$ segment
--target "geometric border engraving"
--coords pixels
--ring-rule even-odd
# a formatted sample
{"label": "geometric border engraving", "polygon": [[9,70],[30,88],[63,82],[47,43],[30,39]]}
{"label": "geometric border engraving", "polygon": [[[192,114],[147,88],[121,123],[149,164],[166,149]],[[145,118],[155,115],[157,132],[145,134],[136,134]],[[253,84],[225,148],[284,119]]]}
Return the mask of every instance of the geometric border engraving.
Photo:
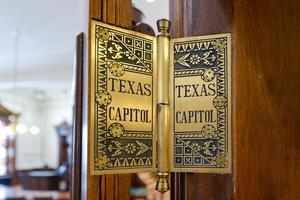
{"label": "geometric border engraving", "polygon": [[[120,28],[92,20],[91,35],[91,63],[89,77],[89,152],[90,172],[92,175],[103,174],[128,173],[133,173],[145,171],[154,171],[156,166],[156,151],[155,140],[156,142],[155,131],[156,127],[155,120],[156,113],[155,109],[156,97],[156,84],[154,80],[156,77],[156,71],[155,67],[156,61],[156,38],[154,37]],[[150,131],[143,131],[138,126],[136,130],[128,130],[123,126],[122,122],[118,122],[111,124],[107,122],[108,109],[112,101],[122,101],[122,99],[114,99],[108,88],[108,76],[112,76],[116,78],[122,78],[127,74],[131,74],[136,82],[141,76],[148,77],[152,80],[152,97],[152,105],[149,105],[152,114],[149,120],[152,124]]]}
{"label": "geometric border engraving", "polygon": [[[89,117],[89,170],[92,175],[124,173],[130,173],[156,171],[156,105],[157,71],[156,38],[151,36],[120,28],[92,20],[91,35],[91,51],[90,55],[91,63],[89,70]],[[170,120],[172,132],[170,136],[171,142],[170,150],[171,154],[171,171],[186,172],[219,173],[230,173],[232,166],[231,115],[231,42],[230,34],[213,35],[174,39],[170,39],[170,61],[171,65],[170,74],[171,84]],[[137,100],[137,96],[128,97],[131,102],[127,110],[141,106],[146,110],[139,110],[145,114],[144,119],[148,124],[144,126],[139,123],[129,125],[123,120],[117,120],[107,116],[110,107],[126,104],[124,98],[117,95],[114,90],[109,90],[116,79],[131,81],[130,87],[132,92],[133,82],[148,84],[147,90],[149,98]],[[179,87],[189,85],[195,87],[202,85],[214,84],[215,90],[214,94],[206,95],[210,98],[201,97],[202,105],[197,98],[188,101],[180,96],[175,96],[175,84],[180,83]],[[191,123],[186,126],[179,126],[175,120],[176,111],[183,112],[191,112],[195,110],[188,110],[184,108],[191,108],[191,104],[197,108],[199,112],[211,111],[212,120],[208,122],[202,122],[196,125]],[[187,123],[186,118],[182,118],[182,123]],[[114,80],[109,83],[109,78]]]}
{"label": "geometric border engraving", "polygon": [[[171,84],[172,88],[171,109],[173,112],[171,115],[171,125],[172,129],[171,146],[172,161],[171,165],[172,171],[183,172],[221,173],[230,173],[232,165],[231,128],[231,39],[230,34],[219,34],[213,35],[192,37],[175,39],[171,40],[170,49],[171,49],[170,56],[171,70],[170,74],[172,82]],[[217,126],[208,125],[203,125],[202,129],[196,129],[192,131],[176,131],[175,124],[175,111],[178,105],[183,109],[185,104],[175,105],[175,82],[177,78],[191,77],[196,75],[205,82],[209,82],[216,78],[217,87],[216,88],[216,97],[210,102],[214,107],[214,109],[217,114]]]}

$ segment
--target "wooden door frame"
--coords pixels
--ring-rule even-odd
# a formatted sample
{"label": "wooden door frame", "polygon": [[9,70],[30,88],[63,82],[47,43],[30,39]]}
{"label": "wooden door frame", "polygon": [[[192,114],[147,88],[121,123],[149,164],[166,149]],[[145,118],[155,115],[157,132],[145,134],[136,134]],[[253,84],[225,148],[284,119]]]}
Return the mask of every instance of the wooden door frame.
{"label": "wooden door frame", "polygon": [[299,86],[300,46],[299,34],[300,30],[300,15],[298,11],[300,7],[300,2],[292,0],[278,1],[267,0],[263,1],[257,0],[172,0],[170,4],[170,14],[172,25],[172,38],[221,33],[232,33],[232,104],[232,117],[233,155],[233,173],[228,175],[206,174],[193,174],[189,173],[172,175],[173,188],[171,200],[226,199],[300,199],[298,189],[300,182],[299,120],[300,112],[299,102],[300,94]]}
{"label": "wooden door frame", "polygon": [[81,153],[82,135],[81,137],[82,131],[82,101],[83,79],[83,42],[84,36],[81,32],[76,38],[76,45],[74,65],[74,72],[75,72],[73,80],[74,86],[74,96],[73,115],[72,138],[72,156],[71,167],[70,190],[70,195],[72,200],[80,200],[81,188]]}
{"label": "wooden door frame", "polygon": [[130,199],[129,189],[131,184],[131,175],[126,174],[122,175],[114,175],[92,176],[89,175],[88,166],[88,124],[88,83],[90,59],[89,55],[90,49],[90,23],[92,19],[101,21],[124,28],[131,29],[132,21],[132,9],[131,0],[84,0],[84,12],[85,16],[84,26],[84,30],[77,40],[76,69],[76,90],[75,95],[74,120],[73,137],[74,135],[71,186],[71,198],[77,200],[116,200],[121,199],[126,200]]}

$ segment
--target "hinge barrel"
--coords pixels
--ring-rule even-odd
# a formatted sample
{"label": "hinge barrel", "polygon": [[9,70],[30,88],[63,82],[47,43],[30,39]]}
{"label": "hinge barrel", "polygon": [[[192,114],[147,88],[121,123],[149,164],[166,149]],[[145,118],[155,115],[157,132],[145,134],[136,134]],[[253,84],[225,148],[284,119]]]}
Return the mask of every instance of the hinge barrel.
{"label": "hinge barrel", "polygon": [[170,109],[170,96],[170,79],[169,75],[170,67],[170,46],[170,36],[169,38],[170,21],[165,19],[157,20],[158,29],[160,33],[157,37],[157,66],[158,70],[157,79],[158,83],[157,94],[157,123],[158,145],[158,159],[157,172],[159,180],[158,180],[156,188],[159,192],[165,192],[169,190],[168,176],[170,169]]}

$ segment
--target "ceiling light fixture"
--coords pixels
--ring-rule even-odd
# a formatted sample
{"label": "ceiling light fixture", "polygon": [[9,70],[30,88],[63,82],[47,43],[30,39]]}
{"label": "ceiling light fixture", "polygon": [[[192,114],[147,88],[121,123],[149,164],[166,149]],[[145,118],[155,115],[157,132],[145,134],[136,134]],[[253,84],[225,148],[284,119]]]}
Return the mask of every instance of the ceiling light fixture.
{"label": "ceiling light fixture", "polygon": [[22,134],[26,133],[27,131],[27,126],[23,124],[18,124],[16,127],[16,129],[17,133]]}
{"label": "ceiling light fixture", "polygon": [[31,134],[36,135],[40,133],[40,129],[36,126],[31,126],[29,130]]}
{"label": "ceiling light fixture", "polygon": [[146,0],[146,2],[151,3],[155,1],[156,0]]}

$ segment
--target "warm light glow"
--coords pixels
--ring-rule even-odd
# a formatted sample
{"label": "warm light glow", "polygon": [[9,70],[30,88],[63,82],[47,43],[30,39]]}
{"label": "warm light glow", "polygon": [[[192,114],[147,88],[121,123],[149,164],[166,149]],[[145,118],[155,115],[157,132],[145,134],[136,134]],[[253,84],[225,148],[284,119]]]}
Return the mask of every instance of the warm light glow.
{"label": "warm light glow", "polygon": [[40,133],[40,129],[36,126],[31,126],[29,130],[31,134],[36,135]]}
{"label": "warm light glow", "polygon": [[27,132],[27,128],[26,125],[22,124],[18,124],[16,128],[17,133],[22,134],[26,133]]}

